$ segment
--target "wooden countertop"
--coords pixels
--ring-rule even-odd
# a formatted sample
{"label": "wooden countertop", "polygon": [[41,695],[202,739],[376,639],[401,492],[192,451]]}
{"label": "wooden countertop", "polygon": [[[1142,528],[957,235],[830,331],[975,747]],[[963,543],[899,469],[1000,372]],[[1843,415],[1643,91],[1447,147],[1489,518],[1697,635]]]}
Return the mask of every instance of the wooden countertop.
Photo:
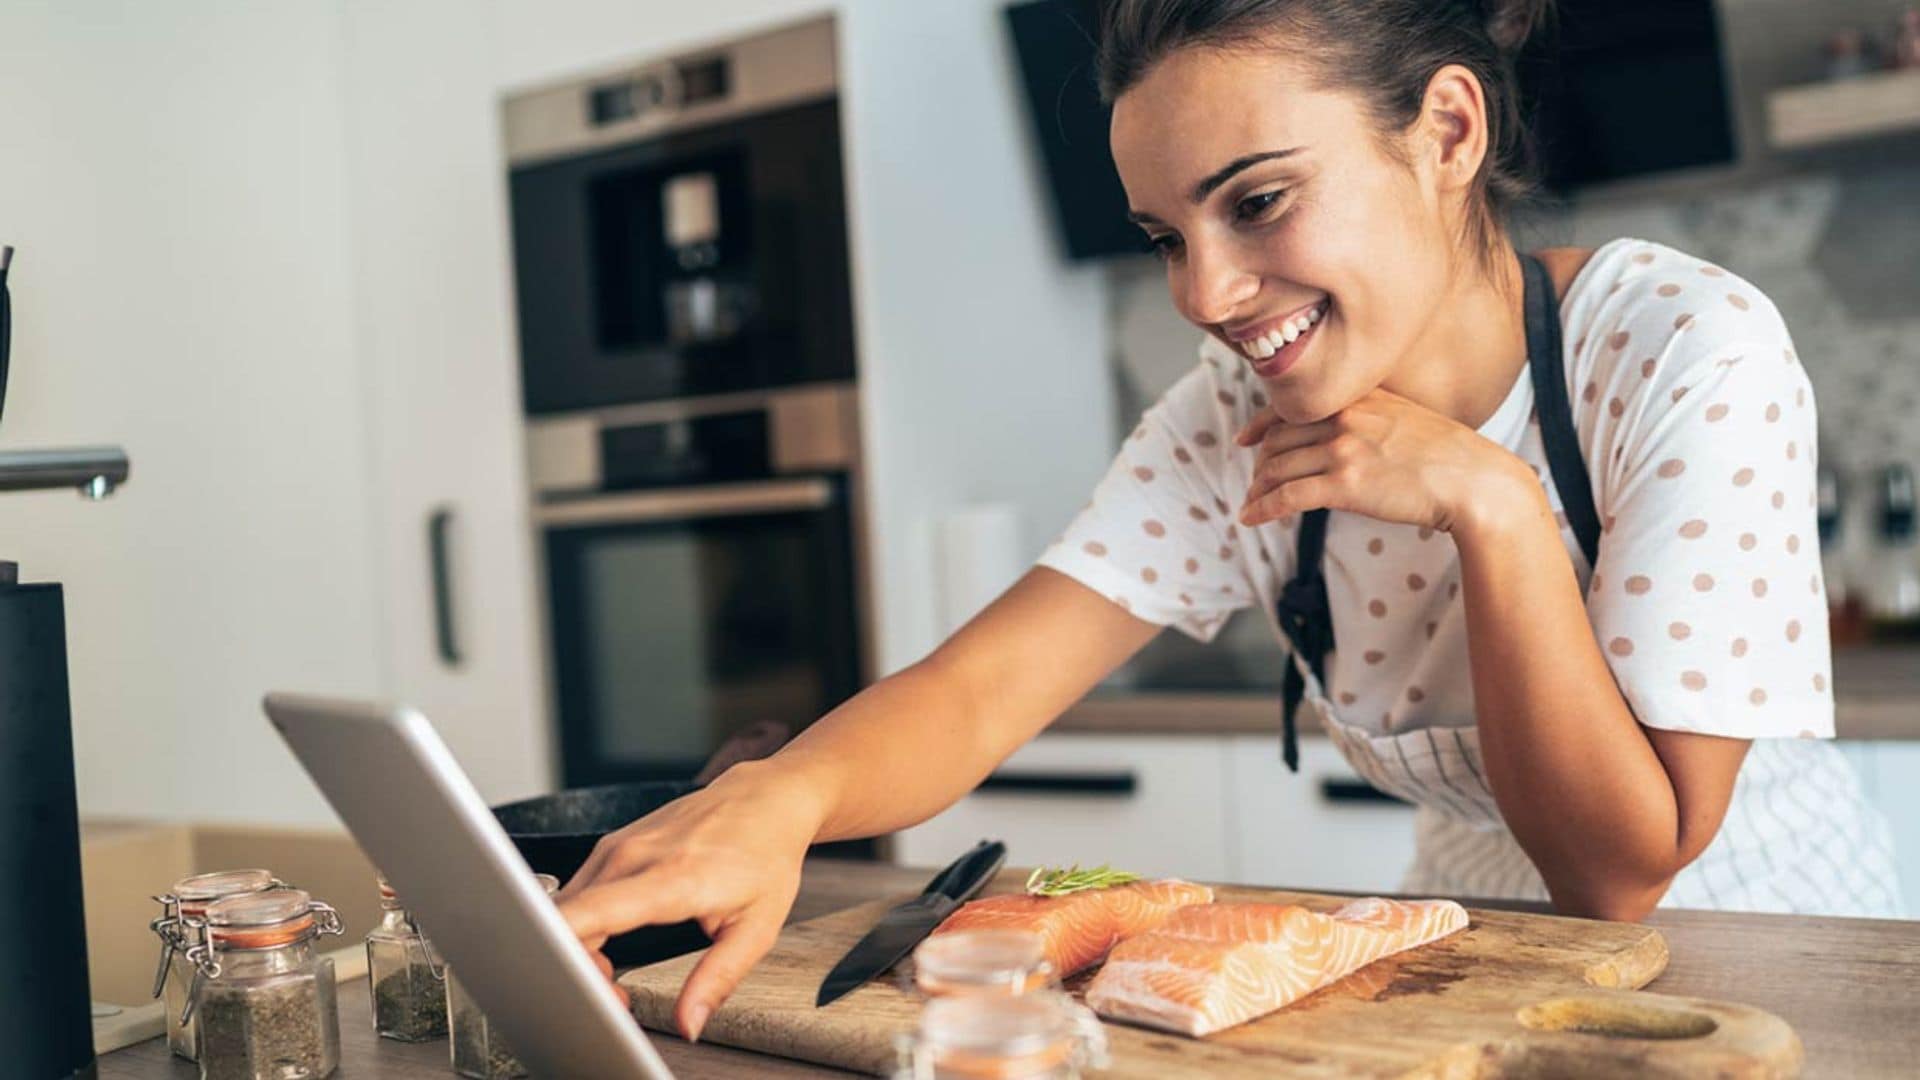
{"label": "wooden countertop", "polygon": [[[1093,734],[1274,735],[1279,727],[1279,693],[1277,689],[1245,691],[1182,690],[1101,691],[1072,707],[1048,728],[1048,733]],[[1836,726],[1840,738],[1850,740],[1920,740],[1920,645],[1877,645],[1839,648],[1834,651]],[[1320,727],[1312,710],[1302,709],[1297,717],[1301,733],[1320,733]]]}
{"label": "wooden countertop", "polygon": [[[1674,911],[1658,911],[1646,921],[1664,933],[1672,953],[1668,970],[1648,988],[1659,993],[1717,998],[1751,1005],[1775,1013],[1794,1027],[1806,1047],[1806,1077],[1911,1077],[1920,1055],[1920,922]],[[341,1080],[375,1076],[418,1080],[451,1076],[444,1042],[408,1046],[376,1039],[369,1028],[364,980],[341,986],[343,1053]],[[932,870],[810,859],[791,919],[801,921],[884,895],[918,892]],[[736,1077],[827,1077],[851,1074],[792,1061],[654,1035],[655,1044],[680,1080],[729,1080]],[[163,1040],[154,1039],[102,1057],[98,1075],[105,1080],[185,1080],[198,1074],[192,1065],[170,1059]],[[1542,910],[1539,905],[1467,901],[1470,906]]]}

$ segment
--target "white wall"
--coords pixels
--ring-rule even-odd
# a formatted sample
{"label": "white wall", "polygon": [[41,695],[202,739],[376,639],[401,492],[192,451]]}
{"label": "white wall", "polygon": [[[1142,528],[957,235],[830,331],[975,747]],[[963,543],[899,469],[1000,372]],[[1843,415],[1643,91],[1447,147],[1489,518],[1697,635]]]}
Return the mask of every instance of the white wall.
{"label": "white wall", "polygon": [[96,506],[65,492],[0,497],[0,556],[20,561],[25,579],[65,582],[80,799],[87,813],[307,820],[325,811],[258,711],[266,688],[303,685],[367,694],[377,683],[361,376],[355,352],[344,183],[338,14],[322,6],[42,2],[0,4],[0,239],[21,249],[14,265],[15,363],[0,445],[11,449],[116,442],[132,454],[131,484]]}

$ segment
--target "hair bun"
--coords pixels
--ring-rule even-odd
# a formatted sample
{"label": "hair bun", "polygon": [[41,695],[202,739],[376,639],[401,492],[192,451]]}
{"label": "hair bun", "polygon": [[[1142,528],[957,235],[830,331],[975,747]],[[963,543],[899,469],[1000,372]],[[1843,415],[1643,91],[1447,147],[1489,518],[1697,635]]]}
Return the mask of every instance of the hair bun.
{"label": "hair bun", "polygon": [[1479,0],[1486,29],[1492,41],[1504,52],[1511,54],[1519,52],[1531,36],[1549,18],[1554,0]]}

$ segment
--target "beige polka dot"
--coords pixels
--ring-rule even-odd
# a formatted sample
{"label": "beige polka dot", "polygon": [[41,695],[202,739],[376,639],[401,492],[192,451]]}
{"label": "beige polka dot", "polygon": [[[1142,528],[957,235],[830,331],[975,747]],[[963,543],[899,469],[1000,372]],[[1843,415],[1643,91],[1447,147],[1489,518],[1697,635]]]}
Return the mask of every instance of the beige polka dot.
{"label": "beige polka dot", "polygon": [[1598,592],[1602,585],[1602,576],[1595,572],[1590,582],[1590,587],[1593,591]]}
{"label": "beige polka dot", "polygon": [[1796,390],[1796,407],[1804,407],[1806,403],[1806,392],[1804,388]]}
{"label": "beige polka dot", "polygon": [[1656,359],[1650,358],[1643,361],[1641,367],[1641,374],[1644,379],[1651,379],[1657,371],[1658,365]]}
{"label": "beige polka dot", "polygon": [[1217,552],[1218,557],[1223,560],[1231,560],[1232,556],[1232,550],[1230,546],[1226,545],[1222,545]]}
{"label": "beige polka dot", "polygon": [[1686,622],[1677,621],[1670,623],[1668,630],[1670,637],[1677,641],[1687,640],[1691,634],[1691,627]]}
{"label": "beige polka dot", "polygon": [[1623,330],[1612,334],[1608,340],[1609,346],[1616,351],[1624,350],[1630,341],[1630,335],[1628,331]]}
{"label": "beige polka dot", "polygon": [[1757,536],[1750,532],[1741,534],[1738,542],[1741,550],[1752,551],[1757,544]]}
{"label": "beige polka dot", "polygon": [[[1225,515],[1229,514],[1231,509],[1226,501],[1216,496],[1214,501],[1215,507],[1220,514]],[[1234,535],[1234,529],[1231,525],[1227,533],[1230,537]]]}
{"label": "beige polka dot", "polygon": [[1370,665],[1377,665],[1383,661],[1385,657],[1384,653],[1378,650],[1368,650],[1363,655],[1363,660]]}
{"label": "beige polka dot", "polygon": [[1189,506],[1189,516],[1196,521],[1204,521],[1208,520],[1209,516],[1206,510],[1198,506]]}
{"label": "beige polka dot", "polygon": [[1597,400],[1599,389],[1596,382],[1590,381],[1585,387],[1582,394],[1583,401],[1591,403]]}
{"label": "beige polka dot", "polygon": [[1686,689],[1692,691],[1699,691],[1704,690],[1707,684],[1706,675],[1696,670],[1689,670],[1682,673],[1681,678],[1681,685]]}
{"label": "beige polka dot", "polygon": [[1814,739],[1818,737],[1812,730],[1802,729],[1798,734],[1797,738],[1806,739]]}
{"label": "beige polka dot", "polygon": [[1649,592],[1651,588],[1651,582],[1649,578],[1643,575],[1635,575],[1628,578],[1625,583],[1625,591],[1632,595],[1643,595]]}
{"label": "beige polka dot", "polygon": [[1154,568],[1148,567],[1142,569],[1140,573],[1142,580],[1148,584],[1156,583],[1159,577],[1158,573]]}
{"label": "beige polka dot", "polygon": [[1174,455],[1177,461],[1182,464],[1191,464],[1193,460],[1192,454],[1183,447],[1176,447],[1174,450]]}
{"label": "beige polka dot", "polygon": [[1188,594],[1184,593],[1179,593],[1179,599],[1184,606],[1193,606],[1194,602]]}
{"label": "beige polka dot", "polygon": [[1743,637],[1738,637],[1733,640],[1731,644],[1731,655],[1735,658],[1742,658],[1748,653],[1748,641]]}
{"label": "beige polka dot", "polygon": [[1407,697],[1410,702],[1417,703],[1422,702],[1426,696],[1424,690],[1418,686],[1410,686],[1407,691]]}
{"label": "beige polka dot", "polygon": [[1207,431],[1202,431],[1195,434],[1193,438],[1194,443],[1203,448],[1212,448],[1218,444],[1218,438],[1213,432]]}
{"label": "beige polka dot", "polygon": [[1456,582],[1448,584],[1447,595],[1449,600],[1457,597],[1459,590],[1459,584]]}
{"label": "beige polka dot", "polygon": [[1194,558],[1188,558],[1184,564],[1186,571],[1190,574],[1198,573],[1200,569],[1200,564],[1198,560]]}
{"label": "beige polka dot", "polygon": [[1742,468],[1735,473],[1733,477],[1733,483],[1735,486],[1742,487],[1749,485],[1755,477],[1755,471],[1751,468]]}
{"label": "beige polka dot", "polygon": [[1224,390],[1217,392],[1216,397],[1220,404],[1226,407],[1231,408],[1236,404],[1236,400],[1230,392]]}
{"label": "beige polka dot", "polygon": [[1669,479],[1680,476],[1685,470],[1686,464],[1682,459],[1674,458],[1662,462],[1657,469],[1657,475],[1662,478]]}
{"label": "beige polka dot", "polygon": [[1765,704],[1767,700],[1767,695],[1764,689],[1756,687],[1749,693],[1749,701],[1756,706]]}
{"label": "beige polka dot", "polygon": [[1684,386],[1674,389],[1670,396],[1672,402],[1677,403],[1685,396],[1689,388]]}
{"label": "beige polka dot", "polygon": [[1680,294],[1683,291],[1680,285],[1672,283],[1668,283],[1660,286],[1656,291],[1658,296],[1665,298],[1671,298]]}
{"label": "beige polka dot", "polygon": [[1357,700],[1356,696],[1352,693],[1343,691],[1338,695],[1341,705],[1353,705]]}
{"label": "beige polka dot", "polygon": [[1650,264],[1654,261],[1655,257],[1653,252],[1644,250],[1632,256],[1632,261],[1637,264],[1644,265]]}
{"label": "beige polka dot", "polygon": [[1786,542],[1787,551],[1791,554],[1797,554],[1800,547],[1800,541],[1798,535],[1789,535]]}
{"label": "beige polka dot", "polygon": [[1142,528],[1149,537],[1159,538],[1164,537],[1167,531],[1165,525],[1156,519],[1148,519],[1142,522]]}
{"label": "beige polka dot", "polygon": [[1689,328],[1695,320],[1695,316],[1690,313],[1683,313],[1676,318],[1673,325],[1675,330],[1683,331]]}
{"label": "beige polka dot", "polygon": [[1135,429],[1131,434],[1131,438],[1136,441],[1145,439],[1147,433],[1143,425]]}
{"label": "beige polka dot", "polygon": [[1604,520],[1602,532],[1609,535],[1613,530],[1616,519],[1614,515],[1607,515]]}
{"label": "beige polka dot", "polygon": [[1765,418],[1768,422],[1777,422],[1782,414],[1781,407],[1776,403],[1770,403],[1767,407],[1764,414]]}
{"label": "beige polka dot", "polygon": [[1095,541],[1089,541],[1083,545],[1083,549],[1086,553],[1095,557],[1103,557],[1107,555],[1109,549],[1102,543]]}
{"label": "beige polka dot", "polygon": [[1723,403],[1718,403],[1709,407],[1705,413],[1705,419],[1709,422],[1717,422],[1725,418],[1729,411],[1729,406]]}
{"label": "beige polka dot", "polygon": [[1144,466],[1134,467],[1133,472],[1136,478],[1143,483],[1150,482],[1155,478],[1155,474],[1152,469]]}
{"label": "beige polka dot", "polygon": [[1625,407],[1624,401],[1618,397],[1613,397],[1608,404],[1608,411],[1610,415],[1615,418],[1619,418],[1623,415]]}
{"label": "beige polka dot", "polygon": [[1272,562],[1271,557],[1265,548],[1260,548],[1258,552],[1258,556],[1261,562],[1270,566]]}
{"label": "beige polka dot", "polygon": [[1426,579],[1417,573],[1410,573],[1405,580],[1408,588],[1413,591],[1418,591],[1422,590],[1426,587],[1427,583]]}
{"label": "beige polka dot", "polygon": [[1267,396],[1258,391],[1254,391],[1250,395],[1251,404],[1258,409],[1262,409],[1266,408],[1269,402]]}
{"label": "beige polka dot", "polygon": [[1704,535],[1708,529],[1708,523],[1700,519],[1693,519],[1682,525],[1679,530],[1679,535],[1684,538],[1691,539],[1696,539]]}
{"label": "beige polka dot", "polygon": [[1800,622],[1797,620],[1790,620],[1786,626],[1786,637],[1789,642],[1797,642],[1801,635],[1802,629]]}
{"label": "beige polka dot", "polygon": [[1384,544],[1382,539],[1376,537],[1370,540],[1367,546],[1368,553],[1372,555],[1380,555],[1384,549]]}
{"label": "beige polka dot", "polygon": [[1417,536],[1418,540],[1424,542],[1430,540],[1436,531],[1430,527],[1422,526],[1417,531]]}
{"label": "beige polka dot", "polygon": [[1768,588],[1768,582],[1763,578],[1757,578],[1752,582],[1751,589],[1753,594],[1756,598],[1763,597],[1767,594]]}
{"label": "beige polka dot", "polygon": [[1797,460],[1797,442],[1791,441],[1786,445],[1786,456],[1788,460]]}
{"label": "beige polka dot", "polygon": [[1785,501],[1784,493],[1780,491],[1775,491],[1771,497],[1771,505],[1776,509],[1780,509],[1784,507]]}
{"label": "beige polka dot", "polygon": [[1433,639],[1437,631],[1437,622],[1428,622],[1425,627],[1426,638],[1429,640]]}
{"label": "beige polka dot", "polygon": [[1628,637],[1614,637],[1608,644],[1609,651],[1616,656],[1625,657],[1632,655],[1634,651],[1634,643]]}
{"label": "beige polka dot", "polygon": [[1693,589],[1700,592],[1708,592],[1714,588],[1715,580],[1709,573],[1697,573],[1692,580]]}
{"label": "beige polka dot", "polygon": [[1711,264],[1703,264],[1700,268],[1700,273],[1710,277],[1720,277],[1725,275],[1725,271]]}
{"label": "beige polka dot", "polygon": [[1726,298],[1729,304],[1738,310],[1745,311],[1750,309],[1751,303],[1742,295],[1735,293],[1730,293]]}
{"label": "beige polka dot", "polygon": [[1827,684],[1827,680],[1823,674],[1817,673],[1812,676],[1812,685],[1816,692],[1825,692]]}
{"label": "beige polka dot", "polygon": [[1368,610],[1371,615],[1376,618],[1384,618],[1387,613],[1387,606],[1382,600],[1374,599],[1368,604]]}
{"label": "beige polka dot", "polygon": [[1813,594],[1818,595],[1821,590],[1821,580],[1819,574],[1811,575],[1809,580],[1810,590]]}

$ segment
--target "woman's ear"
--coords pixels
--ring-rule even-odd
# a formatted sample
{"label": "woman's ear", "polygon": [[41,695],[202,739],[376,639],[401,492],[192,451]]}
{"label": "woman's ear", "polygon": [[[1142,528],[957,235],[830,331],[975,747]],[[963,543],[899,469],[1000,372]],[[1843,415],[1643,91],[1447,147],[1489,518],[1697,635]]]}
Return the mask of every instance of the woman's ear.
{"label": "woman's ear", "polygon": [[1466,66],[1451,64],[1443,67],[1430,79],[1426,89],[1419,124],[1429,167],[1442,190],[1460,190],[1472,185],[1489,150],[1488,121],[1485,96],[1479,79]]}

